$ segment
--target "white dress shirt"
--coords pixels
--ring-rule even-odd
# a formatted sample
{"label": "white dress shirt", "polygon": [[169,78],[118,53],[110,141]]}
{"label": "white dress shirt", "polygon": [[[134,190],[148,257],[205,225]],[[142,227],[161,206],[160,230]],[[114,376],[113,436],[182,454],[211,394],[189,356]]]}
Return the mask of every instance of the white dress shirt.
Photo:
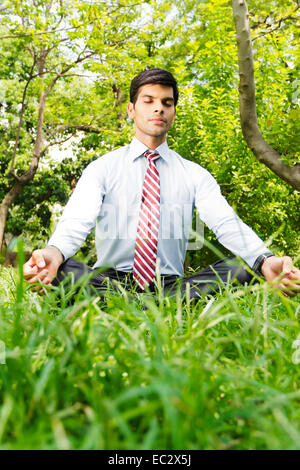
{"label": "white dress shirt", "polygon": [[[83,243],[88,233],[96,226],[96,236],[97,261],[93,267],[107,267],[130,273],[133,269],[135,244],[143,183],[147,162],[143,154],[148,148],[135,137],[130,144],[108,153],[89,164],[82,174],[66,206],[49,244],[57,247],[66,259],[74,255]],[[169,148],[166,141],[155,150],[161,155],[156,164],[160,177],[161,207],[157,257],[160,261],[160,273],[184,276],[183,266],[195,206],[201,220],[216,234],[218,241],[233,253],[240,256],[251,268],[258,256],[269,251],[262,241],[237,215],[221,194],[219,185],[210,173],[198,164],[184,158]]]}

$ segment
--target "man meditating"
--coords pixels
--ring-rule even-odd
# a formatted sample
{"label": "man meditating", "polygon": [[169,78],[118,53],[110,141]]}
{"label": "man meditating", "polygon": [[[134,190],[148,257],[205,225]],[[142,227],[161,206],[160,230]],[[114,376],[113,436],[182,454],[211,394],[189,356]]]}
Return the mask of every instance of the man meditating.
{"label": "man meditating", "polygon": [[[187,281],[190,285],[190,298],[196,298],[217,291],[221,280],[225,283],[232,279],[241,284],[249,283],[253,277],[248,270],[243,268],[236,257],[218,261],[207,268],[188,277],[184,277],[183,266],[195,207],[201,219],[215,233],[220,243],[245,262],[254,272],[270,281],[280,277],[277,285],[288,295],[295,295],[299,290],[300,271],[293,266],[292,260],[289,256],[276,257],[268,249],[263,242],[235,213],[221,194],[219,186],[210,173],[199,165],[182,157],[168,147],[166,136],[175,118],[178,95],[177,83],[172,74],[162,69],[150,69],[142,72],[131,81],[130,100],[127,110],[135,125],[135,136],[130,144],[108,153],[93,161],[84,171],[47,246],[34,252],[24,267],[24,275],[29,283],[59,284],[71,271],[76,282],[85,274],[89,273],[89,287],[100,295],[106,290],[108,282],[115,289],[117,280],[122,283],[129,282],[136,287],[136,292],[155,291],[156,276],[159,274],[165,293],[173,294],[179,285],[184,298]],[[93,269],[71,258],[81,246],[94,225],[96,229],[97,260]]]}

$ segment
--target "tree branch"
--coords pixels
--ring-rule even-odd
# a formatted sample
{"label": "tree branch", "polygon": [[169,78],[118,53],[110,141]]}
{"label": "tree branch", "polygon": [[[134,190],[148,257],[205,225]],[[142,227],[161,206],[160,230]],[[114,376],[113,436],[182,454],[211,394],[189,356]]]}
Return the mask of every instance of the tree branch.
{"label": "tree branch", "polygon": [[[83,26],[86,27],[86,25],[84,24],[79,24],[81,25],[71,27],[69,28],[64,28],[52,30],[48,30],[44,31],[27,33],[16,34],[10,35],[0,36],[0,40],[3,39],[10,39],[26,37],[38,36],[48,34],[55,34],[58,32],[74,30],[78,29]],[[87,24],[91,24],[93,22],[91,22]]]}
{"label": "tree branch", "polygon": [[21,129],[23,122],[24,113],[27,106],[25,102],[26,95],[29,84],[33,78],[32,74],[36,63],[35,59],[34,59],[29,75],[28,79],[24,88],[22,97],[22,101],[19,120],[14,147],[12,156],[11,161],[10,169],[10,173],[18,182],[19,180],[19,176],[15,173],[14,169],[16,154],[19,144],[20,135]]}
{"label": "tree branch", "polygon": [[59,78],[63,77],[64,75],[76,65],[91,57],[97,53],[96,51],[92,51],[92,52],[82,57],[80,57],[83,51],[78,55],[78,56],[77,60],[71,64],[70,64],[66,67],[59,73],[57,75],[52,81],[45,92],[45,96],[49,96],[48,95]]}
{"label": "tree branch", "polygon": [[259,161],[263,163],[276,174],[287,182],[295,189],[300,190],[300,165],[296,164],[294,167],[284,164],[279,154],[265,141],[260,132],[257,120],[255,95],[254,72],[254,65],[248,12],[246,0],[232,0],[232,5],[237,35],[238,52],[239,74],[240,78],[239,85],[239,98],[241,125],[244,137],[249,147]]}
{"label": "tree branch", "polygon": [[287,20],[298,21],[300,20],[300,16],[293,16],[293,15],[300,7],[298,3],[295,8],[291,14],[284,17],[282,17],[275,21],[272,25],[266,23],[269,17],[268,15],[263,21],[259,22],[257,22],[253,27],[252,25],[252,29],[259,27],[265,24],[267,28],[270,28],[266,31],[262,32],[253,38],[253,42],[260,37],[264,36],[268,34],[272,33],[280,28],[282,23]]}
{"label": "tree branch", "polygon": [[68,129],[72,129],[99,134],[103,132],[119,132],[109,129],[100,128],[89,125],[74,125],[70,123],[67,124],[63,124],[59,126],[55,129],[55,132],[60,132]]}
{"label": "tree branch", "polygon": [[55,141],[50,143],[46,146],[44,148],[40,153],[40,158],[42,158],[42,157],[51,146],[58,145],[62,144],[69,140],[74,136],[76,132],[73,132],[71,135],[64,139],[59,141]]}

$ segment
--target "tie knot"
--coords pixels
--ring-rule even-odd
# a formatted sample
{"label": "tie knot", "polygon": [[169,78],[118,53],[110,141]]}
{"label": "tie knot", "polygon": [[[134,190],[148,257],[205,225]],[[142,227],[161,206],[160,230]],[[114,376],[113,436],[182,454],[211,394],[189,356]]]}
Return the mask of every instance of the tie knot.
{"label": "tie knot", "polygon": [[160,156],[158,152],[151,150],[149,150],[145,152],[145,156],[149,162],[149,163],[154,161],[158,159]]}

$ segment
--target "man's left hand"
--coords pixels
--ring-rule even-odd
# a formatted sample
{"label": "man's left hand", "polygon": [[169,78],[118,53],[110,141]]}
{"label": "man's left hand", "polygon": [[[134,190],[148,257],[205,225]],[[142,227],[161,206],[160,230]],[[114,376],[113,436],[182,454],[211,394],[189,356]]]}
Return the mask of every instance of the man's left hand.
{"label": "man's left hand", "polygon": [[263,275],[268,282],[272,283],[272,287],[278,288],[282,289],[283,294],[291,296],[296,296],[300,291],[300,270],[296,268],[293,264],[292,258],[286,256],[280,257],[272,256],[265,259],[262,265],[261,270]]}

